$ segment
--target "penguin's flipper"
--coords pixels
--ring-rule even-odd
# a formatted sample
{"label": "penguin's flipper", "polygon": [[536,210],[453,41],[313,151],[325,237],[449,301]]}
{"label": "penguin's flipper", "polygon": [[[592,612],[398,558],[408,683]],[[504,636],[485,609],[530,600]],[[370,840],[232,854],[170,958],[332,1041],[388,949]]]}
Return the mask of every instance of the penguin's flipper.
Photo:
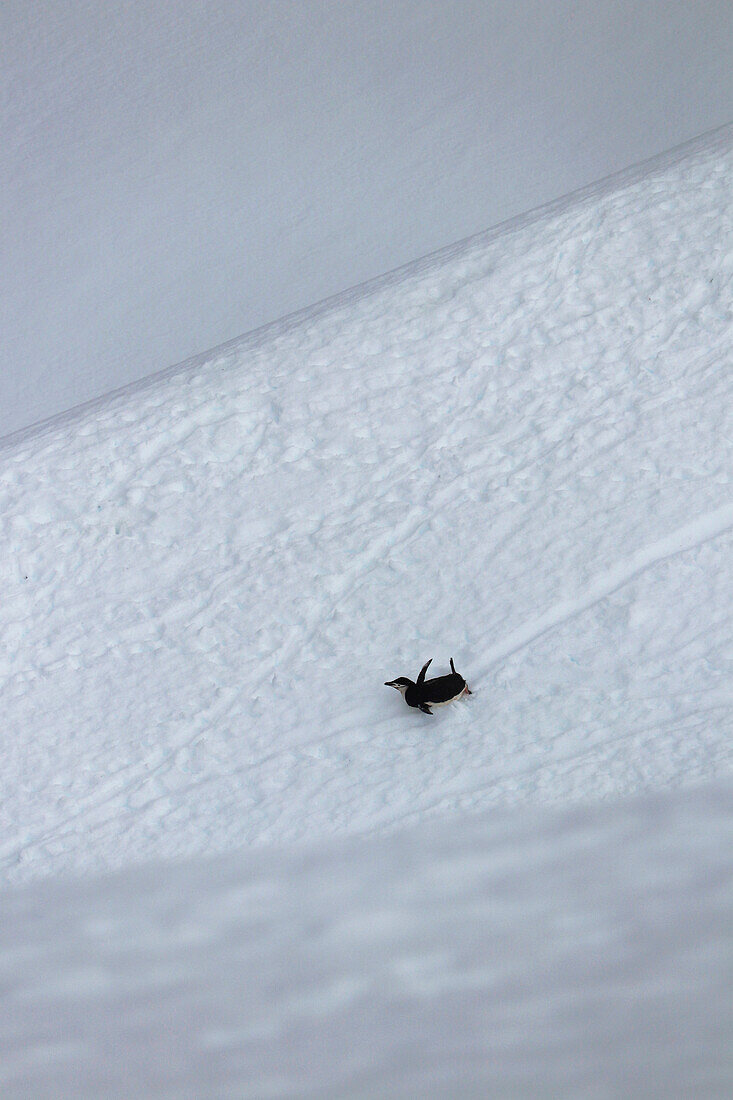
{"label": "penguin's flipper", "polygon": [[429,705],[425,703],[419,703],[418,707],[422,712],[432,716],[433,713]]}
{"label": "penguin's flipper", "polygon": [[451,656],[450,660],[450,664],[451,670],[453,674],[457,674],[454,665],[453,659]]}
{"label": "penguin's flipper", "polygon": [[418,676],[417,685],[423,684],[425,678],[426,672],[428,668],[432,661],[432,657],[422,668]]}

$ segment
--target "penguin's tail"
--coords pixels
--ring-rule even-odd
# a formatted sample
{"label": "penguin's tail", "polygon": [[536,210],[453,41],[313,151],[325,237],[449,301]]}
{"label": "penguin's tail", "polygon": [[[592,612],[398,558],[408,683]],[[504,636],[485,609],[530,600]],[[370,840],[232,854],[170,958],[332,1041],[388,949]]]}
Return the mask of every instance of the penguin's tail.
{"label": "penguin's tail", "polygon": [[450,666],[453,674],[457,673],[456,672],[454,665],[453,659],[451,656],[450,661]]}

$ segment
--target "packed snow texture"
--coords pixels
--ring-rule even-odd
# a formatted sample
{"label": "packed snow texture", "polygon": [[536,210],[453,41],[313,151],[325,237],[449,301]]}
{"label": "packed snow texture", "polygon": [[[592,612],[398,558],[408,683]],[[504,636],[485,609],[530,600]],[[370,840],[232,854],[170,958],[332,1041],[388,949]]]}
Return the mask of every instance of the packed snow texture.
{"label": "packed snow texture", "polygon": [[672,792],[570,811],[513,810],[429,825],[387,837],[326,842],[315,849],[260,852],[208,862],[130,870],[95,882],[37,884],[3,895],[0,952],[4,1012],[0,1026],[0,1092],[5,1100],[150,1100],[254,1100],[298,1098],[437,1100],[616,1100],[724,1100],[733,1087],[733,1029],[730,853],[733,842],[731,788],[706,787],[696,792]]}
{"label": "packed snow texture", "polygon": [[[313,841],[333,834],[386,832],[426,819],[513,805],[588,801],[704,782],[729,773],[732,749],[733,445],[732,299],[733,267],[733,130],[729,129],[647,169],[454,249],[335,302],[278,324],[190,365],[28,434],[0,452],[0,709],[3,716],[0,792],[0,863],[5,884],[272,842]],[[384,680],[415,673],[429,656],[443,673],[451,656],[476,694],[431,718],[408,708]]]}
{"label": "packed snow texture", "polygon": [[547,202],[733,120],[733,7],[728,0],[615,0],[603,3],[463,0],[310,0],[306,3],[264,3],[260,0],[138,0],[46,2],[2,0],[0,15],[0,436],[97,396]]}

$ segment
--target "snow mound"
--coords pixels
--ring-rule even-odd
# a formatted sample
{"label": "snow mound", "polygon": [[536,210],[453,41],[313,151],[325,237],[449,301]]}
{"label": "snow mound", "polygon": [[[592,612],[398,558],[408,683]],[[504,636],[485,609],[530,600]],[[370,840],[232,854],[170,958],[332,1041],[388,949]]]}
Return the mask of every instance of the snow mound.
{"label": "snow mound", "polygon": [[[366,289],[253,335],[194,364],[10,441],[0,454],[0,705],[3,721],[0,785],[0,866],[5,883],[254,845],[394,830],[403,824],[518,804],[569,804],[697,783],[729,774],[731,761],[733,557],[733,189],[733,129],[679,156],[452,249]],[[382,681],[415,672],[429,656],[438,675],[452,656],[476,694],[432,719],[408,709]]]}

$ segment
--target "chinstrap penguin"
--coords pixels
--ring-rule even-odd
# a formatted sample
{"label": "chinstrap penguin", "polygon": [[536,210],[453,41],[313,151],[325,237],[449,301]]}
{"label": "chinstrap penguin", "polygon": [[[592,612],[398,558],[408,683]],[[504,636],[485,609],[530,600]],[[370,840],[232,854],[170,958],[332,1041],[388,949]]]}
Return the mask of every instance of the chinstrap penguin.
{"label": "chinstrap penguin", "polygon": [[416,683],[405,677],[399,677],[392,681],[385,682],[385,686],[390,686],[400,691],[408,705],[418,709],[427,714],[432,714],[431,707],[445,705],[472,693],[461,675],[456,672],[452,657],[450,660],[451,674],[427,680],[425,678],[426,672],[432,661],[432,657],[422,668]]}

